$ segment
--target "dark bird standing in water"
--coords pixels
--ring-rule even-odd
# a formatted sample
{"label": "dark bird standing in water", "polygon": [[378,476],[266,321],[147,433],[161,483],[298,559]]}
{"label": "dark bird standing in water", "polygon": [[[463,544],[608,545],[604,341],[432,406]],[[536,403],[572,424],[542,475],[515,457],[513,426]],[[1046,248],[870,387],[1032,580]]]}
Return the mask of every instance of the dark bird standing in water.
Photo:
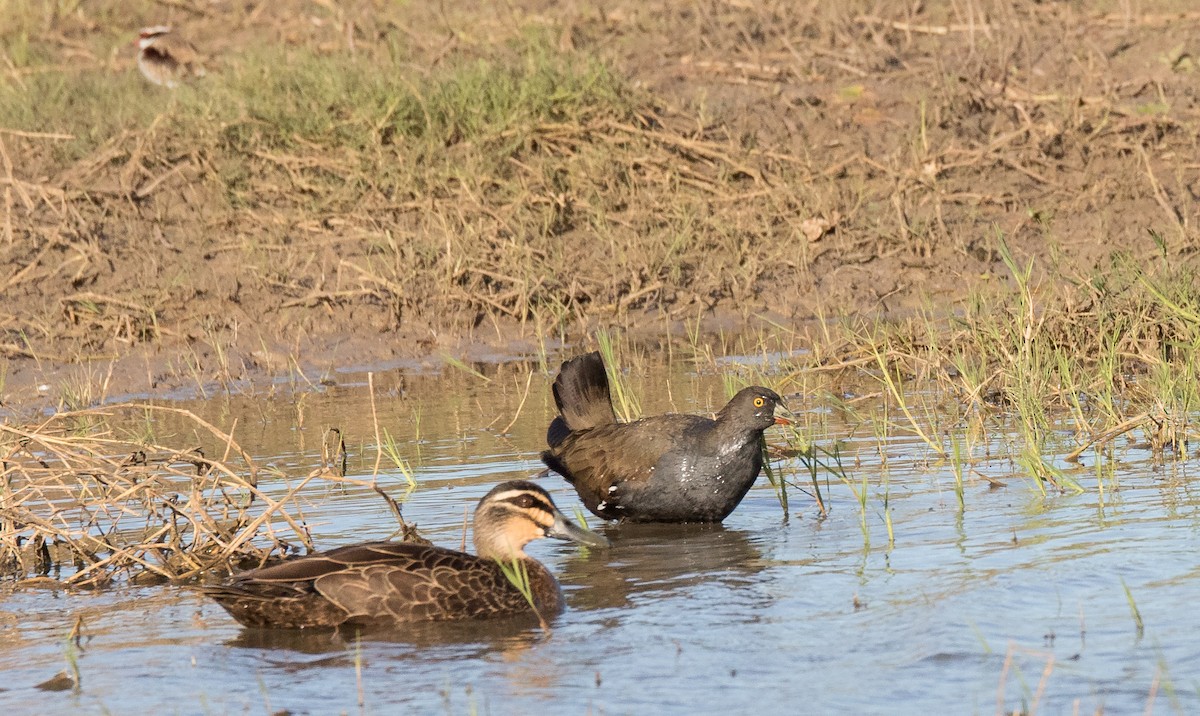
{"label": "dark bird standing in water", "polygon": [[549,448],[541,454],[545,464],[572,484],[588,509],[602,518],[641,522],[720,522],[736,508],[760,473],[762,462],[761,438],[768,427],[790,422],[774,416],[775,407],[783,404],[776,393],[764,387],[747,387],[735,395],[713,419],[694,415],[662,414],[627,423],[617,422],[602,358],[595,352],[564,362],[552,388],[560,415],[549,426],[547,437]]}
{"label": "dark bird standing in water", "polygon": [[203,588],[241,624],[252,627],[301,628],[352,625],[393,625],[407,622],[489,618],[533,613],[530,603],[503,573],[499,562],[524,566],[537,614],[545,618],[561,611],[563,603],[559,585],[546,567],[523,552],[526,543],[545,536],[565,539],[592,546],[607,546],[605,538],[575,525],[558,510],[547,492],[529,481],[512,481],[499,484],[480,501],[474,515],[474,543],[478,556],[433,546],[400,542],[377,542],[348,546],[237,574],[226,584]]}

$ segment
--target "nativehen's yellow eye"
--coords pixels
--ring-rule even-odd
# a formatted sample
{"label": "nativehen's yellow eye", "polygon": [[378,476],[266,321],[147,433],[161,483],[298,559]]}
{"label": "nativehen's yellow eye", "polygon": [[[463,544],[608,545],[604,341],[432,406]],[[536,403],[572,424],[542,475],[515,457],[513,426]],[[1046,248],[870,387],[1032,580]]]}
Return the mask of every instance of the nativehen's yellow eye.
{"label": "nativehen's yellow eye", "polygon": [[765,399],[760,396],[754,399],[753,403],[755,407],[760,408],[765,405]]}

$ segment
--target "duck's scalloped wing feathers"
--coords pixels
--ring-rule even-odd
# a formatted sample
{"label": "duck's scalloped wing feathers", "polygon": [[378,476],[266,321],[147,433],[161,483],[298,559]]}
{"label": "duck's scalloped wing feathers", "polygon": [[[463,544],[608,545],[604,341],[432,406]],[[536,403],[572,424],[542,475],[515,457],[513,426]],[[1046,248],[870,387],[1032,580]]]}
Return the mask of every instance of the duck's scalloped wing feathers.
{"label": "duck's scalloped wing feathers", "polygon": [[243,572],[235,576],[231,584],[248,586],[252,584],[265,585],[304,582],[312,582],[324,575],[354,567],[381,563],[397,565],[406,565],[412,561],[415,554],[425,546],[413,543],[395,542],[373,542],[348,546],[317,554],[291,559],[265,567]]}
{"label": "duck's scalloped wing feathers", "polygon": [[349,622],[407,621],[489,617],[497,614],[527,612],[529,607],[523,596],[510,584],[497,564],[492,560],[434,547],[427,547],[407,555],[411,560],[405,564],[380,563],[364,565],[327,574],[315,580],[315,587],[320,594],[347,613]]}
{"label": "duck's scalloped wing feathers", "polygon": [[350,546],[242,573],[226,584],[208,586],[202,589],[245,625],[278,627],[333,626],[345,623],[397,622],[475,618],[526,612],[530,608],[522,595],[511,585],[495,561],[442,548],[409,543],[378,542]]}

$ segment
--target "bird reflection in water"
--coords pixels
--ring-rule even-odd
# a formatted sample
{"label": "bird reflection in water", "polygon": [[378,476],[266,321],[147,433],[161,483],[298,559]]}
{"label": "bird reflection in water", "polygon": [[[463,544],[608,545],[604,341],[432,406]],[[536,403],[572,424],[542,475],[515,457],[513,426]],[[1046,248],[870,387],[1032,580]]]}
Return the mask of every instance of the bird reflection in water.
{"label": "bird reflection in water", "polygon": [[748,532],[729,528],[721,524],[685,524],[626,523],[604,527],[604,533],[614,545],[613,549],[572,553],[560,566],[559,579],[565,589],[569,610],[587,610],[629,606],[632,596],[647,593],[668,594],[706,583],[736,580],[740,583],[762,571],[764,564],[761,552]]}

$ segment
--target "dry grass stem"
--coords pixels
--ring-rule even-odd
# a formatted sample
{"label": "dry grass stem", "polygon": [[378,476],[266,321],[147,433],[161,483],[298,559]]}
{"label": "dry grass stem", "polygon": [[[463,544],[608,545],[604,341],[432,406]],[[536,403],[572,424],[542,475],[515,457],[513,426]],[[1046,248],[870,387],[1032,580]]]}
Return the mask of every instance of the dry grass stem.
{"label": "dry grass stem", "polygon": [[[206,571],[268,560],[299,548],[312,550],[309,531],[297,509],[296,496],[314,479],[370,487],[371,482],[349,478],[326,465],[313,471],[275,496],[259,486],[257,465],[235,439],[187,410],[144,404],[126,404],[62,413],[27,428],[0,423],[0,573],[11,576],[52,575],[64,586],[93,586],[105,584],[123,575],[135,579],[157,578],[173,580],[193,579]],[[225,453],[220,459],[208,458],[200,447],[180,448],[137,439],[116,437],[107,425],[112,417],[165,414],[175,415],[204,440]]]}

